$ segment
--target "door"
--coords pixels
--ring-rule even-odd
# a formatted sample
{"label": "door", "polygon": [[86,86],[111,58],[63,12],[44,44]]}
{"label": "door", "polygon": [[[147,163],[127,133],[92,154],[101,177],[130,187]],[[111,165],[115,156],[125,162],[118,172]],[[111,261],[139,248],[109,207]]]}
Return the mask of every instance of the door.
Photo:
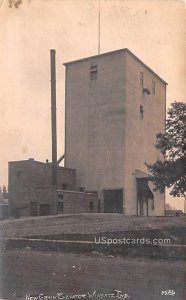
{"label": "door", "polygon": [[143,216],[144,214],[144,201],[140,200],[139,202],[140,210],[140,215]]}
{"label": "door", "polygon": [[121,189],[116,189],[114,190],[104,190],[104,212],[109,213],[123,213],[123,190]]}
{"label": "door", "polygon": [[38,211],[37,202],[30,202],[30,216],[37,216],[38,215]]}
{"label": "door", "polygon": [[39,215],[42,216],[50,215],[50,204],[40,204],[40,206]]}

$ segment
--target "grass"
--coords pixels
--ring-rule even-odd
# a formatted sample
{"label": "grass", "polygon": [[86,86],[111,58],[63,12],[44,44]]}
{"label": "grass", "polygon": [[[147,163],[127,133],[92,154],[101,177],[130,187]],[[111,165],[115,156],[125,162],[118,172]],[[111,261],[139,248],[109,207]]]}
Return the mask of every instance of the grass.
{"label": "grass", "polygon": [[128,217],[121,214],[104,214],[100,213],[98,214],[89,214],[67,215],[60,215],[40,217],[33,217],[17,219],[8,219],[0,222],[0,238],[32,237],[49,238],[66,239],[70,237],[73,239],[88,239],[94,235],[98,235],[101,233],[108,233],[112,236],[117,233],[117,236],[124,233],[129,234],[136,232],[136,234],[142,231],[144,232],[153,231],[160,234],[161,233],[166,236],[173,236],[174,240],[176,240],[176,235],[179,235],[182,241],[182,236],[186,229],[186,216],[176,217],[138,217],[134,216]]}

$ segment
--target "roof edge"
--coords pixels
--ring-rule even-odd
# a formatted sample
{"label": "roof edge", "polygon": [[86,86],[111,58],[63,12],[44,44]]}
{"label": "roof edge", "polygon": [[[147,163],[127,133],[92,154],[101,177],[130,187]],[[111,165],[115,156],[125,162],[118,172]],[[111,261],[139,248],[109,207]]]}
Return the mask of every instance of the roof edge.
{"label": "roof edge", "polygon": [[129,54],[136,60],[140,63],[146,68],[161,81],[165,84],[168,85],[168,83],[164,80],[155,72],[149,67],[133,53],[127,48],[123,48],[121,49],[120,49],[104,53],[83,58],[71,61],[62,64],[65,66],[65,67],[71,64],[72,64],[84,61],[98,57],[100,57],[112,54],[123,52],[127,52]]}
{"label": "roof edge", "polygon": [[[52,166],[52,162],[47,162],[49,163],[35,160],[31,160],[27,159],[28,160],[24,159],[26,160],[9,161],[8,164],[23,163],[28,163],[37,164],[41,164],[47,166]],[[68,170],[75,171],[75,169],[69,168],[63,166],[59,166],[58,164],[57,168],[66,169]]]}

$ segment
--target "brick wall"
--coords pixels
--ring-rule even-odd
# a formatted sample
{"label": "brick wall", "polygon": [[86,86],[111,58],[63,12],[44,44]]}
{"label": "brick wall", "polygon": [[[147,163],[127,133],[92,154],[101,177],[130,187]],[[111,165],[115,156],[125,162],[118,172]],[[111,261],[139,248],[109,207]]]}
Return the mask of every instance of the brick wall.
{"label": "brick wall", "polygon": [[[97,195],[89,193],[78,192],[58,191],[58,200],[63,203],[63,213],[68,214],[75,213],[73,214],[80,213],[98,212],[98,200]],[[58,213],[62,213],[62,211],[58,211]]]}
{"label": "brick wall", "polygon": [[9,204],[9,216],[17,217],[30,216],[31,207],[31,203],[36,203],[36,211],[34,215],[40,215],[41,213],[41,205],[45,204],[50,205],[49,210],[50,208],[50,213],[48,214],[55,214],[56,210],[56,191],[54,187],[50,186],[46,186],[43,188],[23,188],[16,191],[16,193],[10,193]]}
{"label": "brick wall", "polygon": [[[21,161],[9,162],[9,190],[15,190],[23,186],[26,187],[40,187],[47,186],[51,185],[52,181],[52,163],[45,163],[32,160],[24,160],[26,161]],[[62,188],[62,184],[66,184],[68,190],[76,190],[76,171],[72,169],[62,167],[58,167],[58,188]]]}
{"label": "brick wall", "polygon": [[[52,167],[51,163],[45,163],[39,162],[32,160],[28,160],[22,161],[9,162],[9,216],[19,217],[24,216],[30,216],[31,209],[30,206],[35,204],[34,213],[35,215],[44,214],[50,212],[47,214],[55,214],[56,210],[56,192],[55,188],[51,185],[52,179]],[[63,167],[58,167],[58,188],[62,189],[63,188],[69,190],[76,190],[76,171],[72,169],[68,169]]]}

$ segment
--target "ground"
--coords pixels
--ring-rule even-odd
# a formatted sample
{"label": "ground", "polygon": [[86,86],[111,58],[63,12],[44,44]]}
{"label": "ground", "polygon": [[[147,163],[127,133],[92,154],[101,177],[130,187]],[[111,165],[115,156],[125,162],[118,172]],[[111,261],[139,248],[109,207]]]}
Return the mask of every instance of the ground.
{"label": "ground", "polygon": [[[158,260],[138,258],[124,258],[120,256],[114,257],[106,256],[98,257],[94,254],[81,254],[46,253],[28,250],[6,251],[1,253],[0,294],[0,298],[5,299],[26,299],[26,295],[38,295],[42,293],[49,296],[55,295],[60,292],[62,300],[64,295],[86,294],[85,298],[78,299],[89,299],[88,294],[93,292],[106,294],[111,293],[116,293],[114,290],[121,291],[120,296],[112,298],[113,299],[128,299],[149,300],[168,299],[185,300],[184,295],[186,295],[186,285],[185,287],[186,271],[184,261],[176,261]],[[161,295],[162,291],[168,290],[175,292],[175,296],[169,296]],[[112,299],[107,295],[104,299]],[[122,298],[121,294],[126,296],[128,298]]]}
{"label": "ground", "polygon": [[[119,214],[81,214],[79,215],[66,215],[5,220],[0,222],[0,270],[0,299],[50,300],[89,299],[127,299],[150,300],[169,299],[184,300],[186,293],[185,283],[186,277],[186,261],[178,255],[169,259],[169,247],[166,247],[168,255],[161,259],[159,254],[154,258],[144,257],[143,247],[137,248],[134,244],[135,256],[130,255],[130,246],[127,254],[117,251],[112,255],[108,251],[98,252],[89,250],[82,253],[72,250],[71,245],[65,253],[63,248],[58,252],[49,251],[51,247],[39,252],[37,247],[30,247],[26,244],[16,249],[21,241],[17,240],[12,249],[7,247],[2,238],[14,239],[26,237],[26,241],[33,237],[41,239],[49,239],[49,244],[56,243],[50,239],[84,241],[85,244],[90,242],[93,237],[105,234],[112,237],[127,236],[131,238],[150,234],[152,231],[160,237],[168,236],[176,244],[174,250],[180,248],[184,251],[185,247],[185,238],[186,220],[185,216],[179,217],[129,217]],[[32,239],[32,245],[36,245],[36,241]],[[142,249],[140,258],[138,250]],[[37,298],[40,293],[46,296],[41,296]],[[157,248],[157,255],[160,249]],[[34,294],[35,298],[31,298]]]}
{"label": "ground", "polygon": [[34,217],[8,220],[0,221],[0,237],[22,237],[26,236],[28,237],[45,235],[43,236],[66,234],[96,234],[102,232],[119,232],[133,230],[158,229],[163,230],[168,228],[172,228],[176,229],[181,228],[186,228],[186,216],[180,217],[135,217],[137,216],[127,217],[122,214],[101,214],[89,214],[67,215],[63,215],[40,217]]}

